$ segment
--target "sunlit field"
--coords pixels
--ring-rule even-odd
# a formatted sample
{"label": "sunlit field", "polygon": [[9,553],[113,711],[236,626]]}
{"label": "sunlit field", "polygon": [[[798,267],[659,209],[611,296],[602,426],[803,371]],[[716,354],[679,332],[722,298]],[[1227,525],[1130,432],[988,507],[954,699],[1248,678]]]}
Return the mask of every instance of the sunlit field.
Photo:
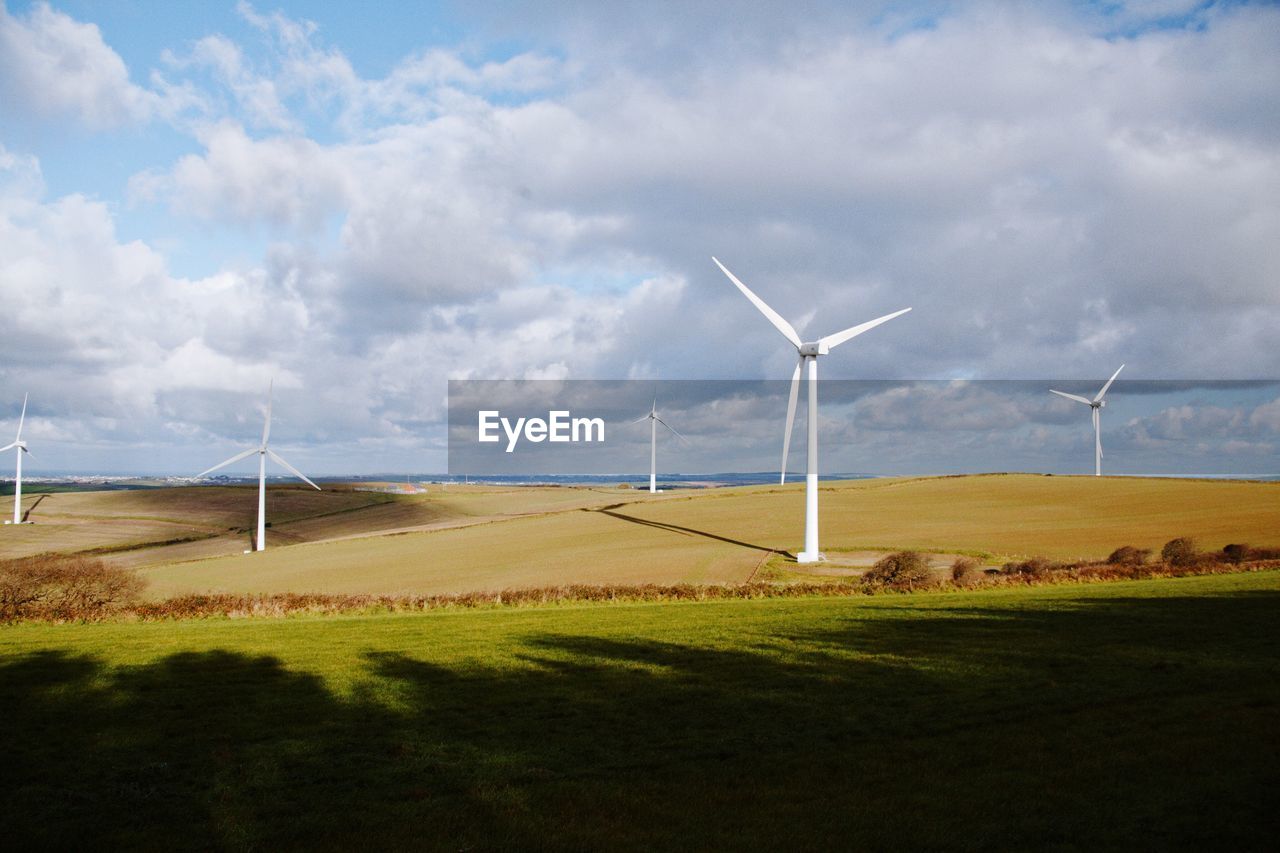
{"label": "sunlit field", "polygon": [[[769,566],[790,567],[803,530],[803,487],[786,486],[679,492],[662,495],[577,489],[535,489],[418,499],[414,512],[439,514],[436,529],[269,549],[266,553],[157,566],[146,571],[153,596],[205,591],[248,592],[316,591],[430,594],[576,583],[734,583],[750,579]],[[1121,544],[1156,549],[1176,536],[1192,536],[1210,550],[1238,540],[1256,545],[1280,544],[1280,484],[1202,481],[1013,475],[925,479],[849,481],[825,487],[822,494],[822,548],[837,560],[843,552],[913,548],[930,551],[984,553],[992,563],[1021,556],[1102,559]],[[317,539],[328,525],[342,522],[345,536],[360,523],[361,512],[303,522]]]}
{"label": "sunlit field", "polygon": [[[257,486],[205,486],[126,491],[76,492],[24,495],[24,512],[33,524],[7,530],[0,540],[0,558],[51,551],[72,552],[94,551],[121,565],[138,566],[240,553],[251,547],[257,508]],[[267,491],[268,542],[275,546],[412,529],[427,529],[495,518],[533,514],[608,500],[588,490],[465,488],[442,488],[425,495],[400,495],[329,485],[322,491],[294,485],[271,485]]]}

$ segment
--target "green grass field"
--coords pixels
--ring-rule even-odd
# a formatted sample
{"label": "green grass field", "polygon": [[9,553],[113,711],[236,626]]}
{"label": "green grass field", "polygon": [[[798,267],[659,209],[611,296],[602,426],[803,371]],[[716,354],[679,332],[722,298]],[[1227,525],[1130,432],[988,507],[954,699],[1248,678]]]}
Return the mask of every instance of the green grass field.
{"label": "green grass field", "polygon": [[433,849],[1273,849],[1280,796],[1280,572],[1153,581],[894,596],[438,612],[408,616],[78,625],[25,624],[0,628],[0,708],[5,746],[0,773],[5,844],[13,849],[60,847],[331,849],[406,847]]}

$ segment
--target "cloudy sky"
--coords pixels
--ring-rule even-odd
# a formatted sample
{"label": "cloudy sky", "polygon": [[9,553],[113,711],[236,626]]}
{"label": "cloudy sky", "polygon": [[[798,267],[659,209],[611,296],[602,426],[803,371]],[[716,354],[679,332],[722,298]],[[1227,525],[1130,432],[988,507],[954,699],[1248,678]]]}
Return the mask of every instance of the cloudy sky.
{"label": "cloudy sky", "polygon": [[[713,253],[807,335],[819,336],[911,304],[916,310],[823,358],[824,377],[883,379],[1103,379],[1123,361],[1126,380],[1280,378],[1280,6],[1164,0],[1090,3],[810,2],[521,4],[451,4],[40,2],[0,1],[0,429],[11,430],[26,391],[33,470],[192,472],[253,441],[268,381],[275,378],[278,446],[309,474],[445,469],[447,379],[588,378],[786,378],[793,362],[789,347],[711,264]],[[1237,454],[1241,471],[1272,474],[1280,439],[1279,394],[1217,399],[1205,385],[1189,399],[1112,415],[1137,435],[1191,427],[1214,453]],[[1012,407],[1030,425],[1045,415]]]}
{"label": "cloudy sky", "polygon": [[[645,415],[653,402],[667,429],[657,426],[659,475],[778,471],[788,382],[776,380],[580,380],[450,381],[448,469],[452,475],[641,474],[647,480],[652,437]],[[1048,386],[1093,399],[1100,389],[1100,381],[1016,380],[823,380],[820,397],[820,468],[824,474],[918,475],[1015,471],[1091,475],[1094,470],[1094,436],[1088,407],[1045,393]],[[1280,469],[1275,437],[1280,431],[1280,382],[1253,380],[1216,381],[1118,380],[1106,396],[1102,414],[1103,472],[1124,475],[1274,476]],[[523,434],[518,418],[548,418],[549,411],[571,412],[573,417],[599,417],[605,425],[587,441],[532,442]],[[793,476],[805,471],[804,403],[801,399],[787,466]],[[479,412],[495,410],[488,443],[479,439]],[[569,437],[570,416],[562,416],[561,436]]]}

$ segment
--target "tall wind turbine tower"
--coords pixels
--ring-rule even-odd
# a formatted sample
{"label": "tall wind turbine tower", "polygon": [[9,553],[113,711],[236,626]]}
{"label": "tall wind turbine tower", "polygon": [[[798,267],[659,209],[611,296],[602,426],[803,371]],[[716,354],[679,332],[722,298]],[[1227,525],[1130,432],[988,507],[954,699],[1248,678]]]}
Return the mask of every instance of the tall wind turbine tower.
{"label": "tall wind turbine tower", "polygon": [[1092,421],[1095,434],[1095,476],[1101,476],[1101,462],[1103,454],[1100,436],[1100,411],[1106,404],[1103,398],[1109,388],[1125,365],[1122,364],[1092,400],[1081,396],[1050,389],[1050,393],[1090,406],[1092,410]]}
{"label": "tall wind turbine tower", "polygon": [[259,456],[259,484],[256,547],[257,552],[265,550],[265,463],[268,456],[299,478],[318,490],[318,486],[268,447],[268,441],[271,423],[272,403],[272,389],[270,385],[264,429],[260,446],[249,449],[208,469],[197,476],[196,479],[202,478],[216,470],[256,454]]}
{"label": "tall wind turbine tower", "polygon": [[794,327],[736,278],[726,267],[713,257],[713,261],[731,281],[783,335],[797,349],[799,360],[792,377],[784,437],[780,482],[785,483],[787,459],[802,369],[807,368],[808,385],[805,549],[796,557],[799,563],[811,563],[823,559],[819,549],[817,431],[817,360],[837,346],[881,324],[912,310],[908,307],[808,343],[802,341]]}
{"label": "tall wind turbine tower", "polygon": [[25,419],[25,410],[27,406],[28,395],[24,395],[24,399],[15,441],[0,449],[0,452],[11,449],[16,449],[16,464],[14,502],[14,512],[12,522],[8,522],[16,525],[23,523],[21,517],[21,490],[23,455],[29,453],[27,445],[21,438],[22,429]]}
{"label": "tall wind turbine tower", "polygon": [[631,423],[638,423],[647,419],[651,422],[651,469],[649,490],[651,494],[657,492],[656,485],[656,426],[660,423],[681,441],[685,441],[684,437],[677,431],[658,416],[656,412],[656,396],[649,412]]}

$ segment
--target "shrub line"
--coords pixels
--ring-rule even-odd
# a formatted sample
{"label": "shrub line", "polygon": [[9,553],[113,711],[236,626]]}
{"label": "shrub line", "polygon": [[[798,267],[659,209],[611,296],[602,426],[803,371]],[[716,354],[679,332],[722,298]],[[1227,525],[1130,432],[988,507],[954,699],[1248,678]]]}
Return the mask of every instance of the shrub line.
{"label": "shrub line", "polygon": [[911,551],[888,555],[867,575],[835,581],[782,583],[750,580],[742,584],[718,585],[681,584],[599,585],[575,584],[494,591],[424,595],[333,594],[329,593],[188,594],[157,601],[140,601],[141,580],[134,572],[82,557],[55,555],[0,561],[0,622],[161,621],[212,618],[285,617],[295,615],[361,615],[457,609],[512,608],[583,604],[634,603],[854,596],[923,591],[967,591],[1014,586],[1035,586],[1255,572],[1280,569],[1280,558],[1233,561],[1238,555],[1206,555],[1186,563],[1163,562],[1055,563],[1037,558],[981,573],[972,558],[960,557],[946,578],[921,569],[920,556]]}

